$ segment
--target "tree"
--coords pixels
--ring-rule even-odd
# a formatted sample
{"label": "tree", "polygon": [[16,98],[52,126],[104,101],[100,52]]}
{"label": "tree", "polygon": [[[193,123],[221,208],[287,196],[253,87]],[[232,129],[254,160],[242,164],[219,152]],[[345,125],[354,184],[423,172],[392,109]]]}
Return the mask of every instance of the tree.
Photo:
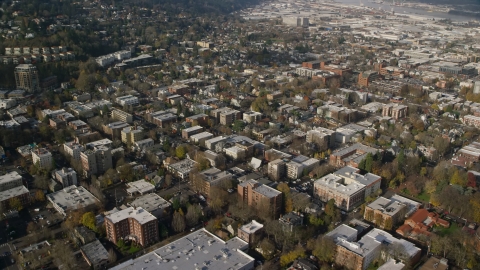
{"label": "tree", "polygon": [[184,159],[186,155],[187,151],[186,152],[186,147],[183,145],[181,145],[176,148],[175,153],[177,157],[177,158],[182,159]]}
{"label": "tree", "polygon": [[96,220],[95,216],[93,212],[86,212],[88,213],[83,214],[81,221],[82,224],[86,227],[90,229],[95,231],[96,229]]}
{"label": "tree", "polygon": [[332,239],[324,236],[319,236],[316,240],[314,249],[312,252],[313,255],[317,257],[320,261],[329,263],[333,262],[335,256],[336,246]]}
{"label": "tree", "polygon": [[293,209],[293,203],[290,192],[290,189],[286,183],[280,183],[277,187],[278,190],[283,193],[283,204],[285,212],[288,213],[292,211]]}
{"label": "tree", "polygon": [[41,190],[37,190],[35,193],[35,200],[38,202],[44,202],[45,200],[45,195],[43,191]]}
{"label": "tree", "polygon": [[334,217],[335,215],[335,209],[336,211],[335,205],[335,201],[334,199],[330,199],[327,203],[325,207],[325,214],[331,217]]}
{"label": "tree", "polygon": [[298,258],[302,258],[306,256],[305,250],[301,247],[297,247],[296,249],[288,253],[281,256],[280,259],[280,263],[281,267],[285,267],[289,265],[291,263]]}
{"label": "tree", "polygon": [[270,239],[266,238],[265,238],[260,242],[259,247],[261,248],[263,257],[268,260],[272,258],[272,257],[275,253],[276,247],[275,249],[275,245]]}
{"label": "tree", "polygon": [[113,263],[117,261],[117,255],[114,249],[112,248],[110,248],[108,253],[109,263]]}
{"label": "tree", "polygon": [[174,231],[178,233],[184,231],[186,226],[184,214],[182,210],[180,208],[179,210],[174,212],[172,223],[172,227],[174,230]]}
{"label": "tree", "polygon": [[372,172],[373,160],[373,155],[370,153],[368,153],[365,159],[365,171],[369,172],[370,173]]}
{"label": "tree", "polygon": [[21,211],[23,209],[23,205],[20,200],[19,198],[15,197],[14,197],[9,200],[9,204],[10,208],[15,210],[17,211]]}
{"label": "tree", "polygon": [[187,212],[185,216],[187,223],[188,226],[191,227],[195,226],[198,222],[201,216],[202,211],[200,207],[199,206],[195,204],[196,205],[191,205],[187,208]]}
{"label": "tree", "polygon": [[165,177],[165,185],[166,187],[170,187],[172,183],[172,176],[171,174],[167,174]]}
{"label": "tree", "polygon": [[374,218],[374,211],[370,209],[371,210],[365,210],[365,219],[368,221],[372,222]]}

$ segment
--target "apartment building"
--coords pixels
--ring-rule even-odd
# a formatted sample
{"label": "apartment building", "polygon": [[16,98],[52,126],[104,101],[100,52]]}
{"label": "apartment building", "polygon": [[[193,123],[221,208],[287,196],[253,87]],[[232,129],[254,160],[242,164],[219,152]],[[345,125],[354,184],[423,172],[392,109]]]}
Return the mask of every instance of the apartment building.
{"label": "apartment building", "polygon": [[194,179],[192,184],[195,189],[203,194],[209,198],[211,194],[210,192],[212,187],[220,185],[223,181],[227,181],[233,179],[233,174],[226,171],[223,171],[217,168],[213,167],[199,173],[199,177],[196,179]]}
{"label": "apartment building", "polygon": [[[335,262],[337,266],[342,266],[347,269],[360,270],[365,270],[375,260],[381,257],[386,261],[392,259],[399,260],[412,266],[416,264],[421,257],[421,249],[415,246],[414,244],[403,239],[399,239],[384,231],[375,228],[369,232],[358,241],[352,240],[357,238],[358,233],[355,229],[351,228],[346,235],[338,230],[346,231],[345,225],[338,227],[326,235],[335,242],[336,246]],[[352,235],[350,230],[355,230]]]}
{"label": "apartment building", "polygon": [[197,114],[197,115],[186,117],[185,121],[192,124],[192,126],[200,125],[201,126],[207,125],[209,118],[207,114]]}
{"label": "apartment building", "polygon": [[237,236],[241,239],[248,243],[251,247],[252,246],[260,240],[261,234],[262,234],[264,230],[264,225],[254,220],[253,219],[250,223],[240,226],[237,231]]}
{"label": "apartment building", "polygon": [[116,98],[116,103],[117,103],[122,106],[128,106],[130,105],[135,106],[139,104],[139,102],[138,98],[132,95],[127,95],[125,96],[124,96]]}
{"label": "apartment building", "polygon": [[239,120],[242,119],[242,113],[239,111],[231,108],[225,107],[210,111],[211,116],[215,118],[217,122],[223,125],[232,125],[235,120]]}
{"label": "apartment building", "polygon": [[200,126],[193,126],[189,128],[187,128],[182,130],[182,138],[184,139],[188,139],[193,135],[198,134],[204,131],[204,128]]}
{"label": "apartment building", "polygon": [[319,164],[319,160],[314,158],[309,158],[305,156],[300,155],[289,161],[291,162],[286,163],[286,167],[287,177],[291,179],[296,179],[302,177],[304,173],[307,173],[311,171],[315,166]]}
{"label": "apartment building", "polygon": [[252,123],[256,122],[260,120],[262,116],[262,113],[253,111],[248,111],[243,114],[243,120],[248,123]]}
{"label": "apartment building", "polygon": [[349,211],[363,202],[365,198],[380,188],[381,181],[381,177],[377,175],[369,173],[365,175],[359,174],[359,170],[355,168],[347,166],[331,174],[329,174],[319,179],[314,182],[314,196],[324,202],[328,202],[330,199],[334,199],[336,206],[342,210]]}
{"label": "apartment building", "polygon": [[10,203],[11,199],[15,198],[19,200],[22,206],[27,206],[30,202],[30,192],[25,186],[21,185],[2,191],[0,191],[0,204],[1,204],[4,211],[12,209],[10,205]]}
{"label": "apartment building", "polygon": [[133,116],[130,114],[121,110],[117,109],[113,109],[112,112],[112,119],[119,121],[120,121],[131,124],[132,122],[133,124]]}
{"label": "apartment building", "polygon": [[360,143],[356,143],[352,145],[345,147],[341,149],[337,150],[330,155],[329,160],[330,165],[337,167],[342,167],[347,166],[358,167],[358,164],[365,158],[368,153],[375,154],[379,151],[381,154],[381,150],[364,145]]}
{"label": "apartment building", "polygon": [[121,239],[129,239],[144,247],[152,244],[158,242],[159,236],[158,221],[156,217],[141,207],[129,207],[127,208],[110,214],[105,217],[105,223],[107,238],[115,244]]}
{"label": "apartment building", "polygon": [[32,158],[33,164],[39,164],[37,165],[41,168],[47,168],[47,169],[52,167],[52,163],[53,159],[52,158],[52,154],[45,148],[40,148],[33,151],[32,152]]}
{"label": "apartment building", "polygon": [[131,127],[130,126],[128,123],[120,121],[116,121],[118,122],[114,122],[104,125],[103,128],[104,132],[112,136],[112,139],[121,139],[121,131],[125,128]]}
{"label": "apartment building", "polygon": [[479,116],[471,115],[466,115],[461,119],[463,123],[463,124],[476,127],[476,128],[480,127],[480,118]]}
{"label": "apartment building", "polygon": [[55,174],[55,179],[63,185],[63,187],[66,187],[74,185],[76,186],[78,184],[77,177],[77,173],[71,168],[62,168],[62,169],[55,171],[54,176]]}
{"label": "apartment building", "polygon": [[18,187],[23,185],[22,176],[15,171],[13,171],[4,175],[0,176],[0,192],[8,190],[12,188]]}
{"label": "apartment building", "polygon": [[237,191],[240,197],[240,200],[247,204],[249,206],[259,211],[268,211],[270,215],[274,218],[278,218],[282,210],[282,206],[283,194],[279,191],[268,186],[261,184],[257,181],[253,180],[248,180],[237,185]]}
{"label": "apartment building", "polygon": [[112,157],[111,148],[104,146],[100,146],[89,149],[81,153],[81,159],[83,170],[84,170],[84,174],[88,176],[105,173],[108,169],[112,168]]}
{"label": "apartment building", "polygon": [[184,180],[188,178],[189,174],[197,163],[189,158],[187,158],[183,160],[172,164],[167,165],[167,171]]}
{"label": "apartment building", "polygon": [[408,106],[396,103],[389,103],[391,104],[387,104],[383,105],[382,114],[382,116],[387,117],[391,117],[396,120],[407,117],[408,111]]}
{"label": "apartment building", "polygon": [[133,145],[134,143],[143,139],[145,135],[142,127],[127,127],[121,130],[121,140],[123,143]]}
{"label": "apartment building", "polygon": [[268,163],[268,175],[270,178],[271,179],[275,181],[279,181],[281,179],[286,176],[286,163],[284,160],[280,159],[276,159]]}
{"label": "apartment building", "polygon": [[14,72],[16,84],[16,88],[19,89],[25,90],[30,93],[40,90],[40,82],[37,67],[31,64],[21,64],[16,67]]}
{"label": "apartment building", "polygon": [[133,202],[128,203],[128,206],[140,208],[144,209],[156,217],[156,218],[161,219],[165,214],[170,212],[171,203],[161,197],[155,193],[149,193],[136,198]]}
{"label": "apartment building", "polygon": [[84,149],[82,145],[74,141],[70,141],[72,142],[67,142],[63,144],[63,148],[65,152],[69,156],[73,158],[75,160],[80,160],[80,155]]}
{"label": "apartment building", "polygon": [[389,199],[381,197],[369,204],[365,208],[364,219],[373,223],[380,228],[385,229],[391,229],[395,226],[414,213],[422,204],[398,195],[394,195]]}
{"label": "apartment building", "polygon": [[319,146],[322,150],[325,150],[329,148],[334,146],[335,142],[336,132],[332,130],[320,127],[316,127],[315,129],[307,131],[306,137],[306,141],[309,143],[314,143]]}
{"label": "apartment building", "polygon": [[366,72],[361,72],[358,76],[358,84],[361,86],[368,87],[371,82],[378,78],[379,75],[377,71],[364,71]]}

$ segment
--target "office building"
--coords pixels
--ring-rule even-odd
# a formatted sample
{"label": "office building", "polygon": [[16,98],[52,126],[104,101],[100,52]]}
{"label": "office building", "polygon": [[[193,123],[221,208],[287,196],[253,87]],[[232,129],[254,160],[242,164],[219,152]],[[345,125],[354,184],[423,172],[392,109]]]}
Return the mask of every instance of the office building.
{"label": "office building", "polygon": [[209,269],[250,270],[254,269],[254,258],[247,255],[248,243],[237,237],[224,241],[213,234],[202,228],[166,245],[135,259],[131,259],[115,267],[110,270],[157,269]]}
{"label": "office building", "polygon": [[40,82],[38,72],[36,66],[35,66],[31,64],[20,64],[15,68],[14,75],[15,73],[16,87],[17,89],[21,89],[31,93],[40,90]]}
{"label": "office building", "polygon": [[105,223],[107,238],[115,244],[121,239],[126,240],[131,240],[144,247],[159,241],[159,228],[157,218],[141,207],[127,207],[129,208],[114,212],[106,216],[105,217]]}

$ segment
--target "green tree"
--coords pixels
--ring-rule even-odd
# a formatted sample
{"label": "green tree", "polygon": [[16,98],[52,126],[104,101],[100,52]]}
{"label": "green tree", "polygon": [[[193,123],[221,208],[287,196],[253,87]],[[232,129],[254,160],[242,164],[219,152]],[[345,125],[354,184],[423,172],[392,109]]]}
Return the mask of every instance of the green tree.
{"label": "green tree", "polygon": [[95,216],[93,212],[86,212],[82,217],[81,222],[84,226],[92,230],[96,230],[96,220]]}
{"label": "green tree", "polygon": [[405,154],[403,149],[401,149],[396,159],[397,161],[397,170],[401,170],[403,171],[406,159]]}
{"label": "green tree", "polygon": [[365,159],[365,171],[369,172],[370,173],[372,172],[373,160],[373,155],[370,153],[368,153]]}
{"label": "green tree", "polygon": [[335,256],[336,246],[332,239],[323,236],[319,236],[316,240],[314,249],[312,252],[313,255],[317,257],[320,261],[329,263],[333,262]]}
{"label": "green tree", "polygon": [[236,120],[233,124],[232,129],[237,132],[243,131],[245,127],[245,123],[241,120]]}
{"label": "green tree", "polygon": [[331,217],[334,217],[336,213],[335,214],[336,210],[335,205],[335,201],[334,199],[330,199],[327,203],[325,207],[325,214]]}

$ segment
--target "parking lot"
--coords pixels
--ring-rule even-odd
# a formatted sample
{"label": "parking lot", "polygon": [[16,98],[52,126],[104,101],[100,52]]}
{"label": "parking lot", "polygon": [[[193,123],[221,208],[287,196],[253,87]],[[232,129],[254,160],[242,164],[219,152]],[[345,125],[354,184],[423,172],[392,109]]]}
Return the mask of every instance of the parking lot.
{"label": "parking lot", "polygon": [[44,227],[51,227],[61,223],[63,220],[63,216],[61,215],[54,209],[53,208],[47,209],[44,207],[41,207],[33,209],[29,209],[31,220],[43,228]]}

